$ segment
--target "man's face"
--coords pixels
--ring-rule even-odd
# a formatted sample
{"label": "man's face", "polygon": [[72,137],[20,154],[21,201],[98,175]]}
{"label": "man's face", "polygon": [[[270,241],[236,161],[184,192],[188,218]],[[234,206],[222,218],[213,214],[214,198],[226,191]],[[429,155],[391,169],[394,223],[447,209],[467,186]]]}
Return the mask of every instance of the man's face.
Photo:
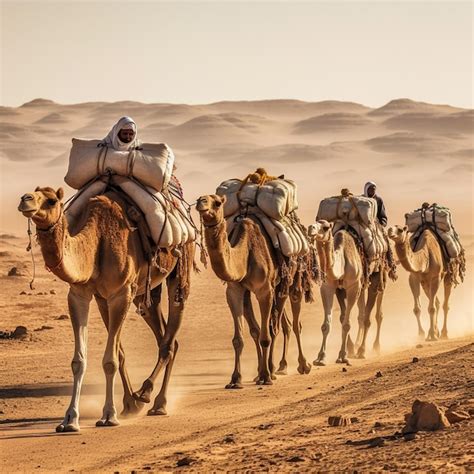
{"label": "man's face", "polygon": [[130,129],[121,129],[119,132],[118,137],[122,143],[130,143],[134,138],[135,134],[134,130]]}
{"label": "man's face", "polygon": [[368,188],[367,193],[369,197],[373,197],[374,196],[376,191],[376,187],[374,185],[370,185],[372,186],[368,186],[370,187]]}

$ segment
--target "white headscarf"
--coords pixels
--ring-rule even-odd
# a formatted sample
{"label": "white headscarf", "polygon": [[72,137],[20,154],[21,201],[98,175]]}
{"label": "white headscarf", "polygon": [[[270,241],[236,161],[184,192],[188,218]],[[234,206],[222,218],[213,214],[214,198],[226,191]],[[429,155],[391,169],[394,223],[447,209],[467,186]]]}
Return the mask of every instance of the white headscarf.
{"label": "white headscarf", "polygon": [[377,186],[375,182],[371,181],[370,181],[366,183],[364,187],[364,196],[369,197],[368,195],[368,191],[369,187],[373,186],[375,187]]}
{"label": "white headscarf", "polygon": [[[108,134],[104,139],[104,141],[108,146],[112,147],[117,150],[121,151],[125,151],[129,150],[134,147],[138,146],[139,142],[137,138],[137,127],[133,119],[127,116],[124,116],[115,124]],[[119,132],[123,129],[130,129],[135,132],[135,136],[133,140],[129,143],[125,143],[120,140],[118,136]]]}

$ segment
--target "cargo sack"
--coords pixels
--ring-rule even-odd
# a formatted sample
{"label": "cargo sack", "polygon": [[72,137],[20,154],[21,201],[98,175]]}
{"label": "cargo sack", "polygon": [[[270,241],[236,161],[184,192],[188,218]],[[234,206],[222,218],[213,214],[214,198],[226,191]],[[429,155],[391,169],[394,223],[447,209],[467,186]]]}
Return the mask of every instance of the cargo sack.
{"label": "cargo sack", "polygon": [[325,220],[329,222],[333,222],[340,220],[345,222],[352,221],[361,222],[366,225],[372,225],[376,222],[377,212],[377,203],[375,199],[362,196],[353,196],[349,194],[337,196],[324,199],[320,202],[316,220]]}
{"label": "cargo sack", "polygon": [[449,258],[457,258],[461,253],[463,249],[459,240],[456,235],[452,232],[446,232],[439,230],[438,234],[443,241],[445,245]]}
{"label": "cargo sack", "polygon": [[171,149],[165,144],[154,144],[144,143],[135,149],[128,151],[118,151],[112,148],[103,146],[103,140],[85,140],[73,138],[69,159],[68,171],[64,179],[67,184],[75,189],[79,189],[96,176],[103,175],[110,171],[114,174],[134,177],[144,184],[153,188],[157,191],[163,190],[168,184],[173,170],[174,160],[174,155]]}
{"label": "cargo sack", "polygon": [[264,214],[273,219],[280,220],[298,208],[296,185],[293,181],[280,178],[265,183],[261,185],[249,182],[245,183],[241,180],[237,179],[233,179],[225,181],[217,188],[216,194],[220,196],[226,195],[227,199],[224,205],[224,216],[228,217],[238,212],[241,207],[258,207]]}
{"label": "cargo sack", "polygon": [[441,206],[436,206],[432,205],[423,209],[423,208],[418,209],[410,213],[405,214],[406,224],[409,232],[416,232],[420,227],[426,223],[435,225],[440,230],[444,232],[450,232],[453,228],[452,224],[451,213],[449,209]]}

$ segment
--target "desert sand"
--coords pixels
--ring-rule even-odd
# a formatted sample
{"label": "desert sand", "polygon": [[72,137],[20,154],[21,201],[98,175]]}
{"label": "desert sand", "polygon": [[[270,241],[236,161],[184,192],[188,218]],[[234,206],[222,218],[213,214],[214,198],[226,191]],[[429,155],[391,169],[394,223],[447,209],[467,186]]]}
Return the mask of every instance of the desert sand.
{"label": "desert sand", "polygon": [[[465,407],[473,407],[473,284],[474,242],[472,226],[472,111],[399,99],[375,109],[352,103],[331,101],[312,103],[293,101],[227,102],[206,105],[142,104],[133,102],[62,105],[39,99],[17,108],[0,107],[2,197],[0,233],[1,330],[11,330],[22,324],[29,330],[25,339],[0,339],[0,466],[4,472],[78,471],[269,470],[273,471],[408,470],[438,470],[450,472],[474,469],[473,419],[455,425],[441,432],[421,433],[415,441],[388,440],[378,449],[345,443],[393,434],[403,426],[403,418],[416,398],[432,400],[445,407],[458,403]],[[272,387],[258,387],[251,382],[257,371],[253,343],[247,336],[244,351],[244,390],[224,391],[233,367],[232,324],[222,284],[209,269],[193,277],[192,290],[179,338],[180,346],[171,384],[169,416],[123,419],[120,428],[95,428],[104,401],[104,377],[101,365],[106,333],[97,310],[92,304],[89,328],[89,361],[81,403],[81,433],[60,435],[53,432],[69,402],[72,377],[70,369],[74,338],[67,315],[66,286],[43,268],[39,248],[35,247],[37,277],[34,290],[29,289],[32,267],[26,248],[26,220],[16,210],[21,195],[39,185],[64,186],[68,196],[74,192],[63,183],[71,137],[101,138],[121,115],[130,115],[137,121],[141,140],[169,142],[177,155],[178,172],[189,201],[211,192],[225,178],[243,176],[258,166],[298,181],[301,218],[306,225],[312,222],[320,199],[347,187],[358,194],[367,180],[376,180],[386,204],[391,224],[403,223],[403,214],[427,200],[451,207],[454,221],[466,250],[468,269],[466,281],[453,291],[448,327],[450,340],[431,343],[419,341],[406,272],[399,266],[399,280],[387,286],[381,339],[382,354],[378,357],[369,350],[367,361],[354,360],[345,373],[335,362],[340,342],[340,324],[335,316],[329,341],[328,367],[313,368],[309,376],[296,374],[296,343],[291,339],[289,375],[280,377]],[[123,340],[134,386],[138,387],[156,362],[155,342],[140,316],[131,311],[124,326]],[[313,304],[304,306],[302,314],[304,351],[310,362],[316,357],[321,340],[322,309],[319,295]],[[328,427],[327,418],[333,414],[359,418],[358,422],[345,427]],[[6,276],[13,266],[23,271],[24,276]],[[423,322],[426,328],[429,319],[423,299]],[[186,457],[191,466],[176,467]],[[369,334],[369,349],[374,337],[374,326]],[[352,317],[353,334],[357,323]]]}

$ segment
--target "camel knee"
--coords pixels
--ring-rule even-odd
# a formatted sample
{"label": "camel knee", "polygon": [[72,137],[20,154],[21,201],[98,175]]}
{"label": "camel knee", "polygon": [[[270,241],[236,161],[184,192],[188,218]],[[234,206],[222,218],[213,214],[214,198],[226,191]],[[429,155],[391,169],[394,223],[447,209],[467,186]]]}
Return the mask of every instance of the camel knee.
{"label": "camel knee", "polygon": [[366,318],[368,319],[364,320],[364,324],[363,322],[365,328],[368,329],[369,329],[371,325],[371,321],[370,318]]}
{"label": "camel knee", "polygon": [[376,322],[380,324],[382,322],[383,318],[383,314],[384,313],[381,312],[377,313],[375,317],[376,317]]}
{"label": "camel knee", "polygon": [[324,322],[321,327],[321,330],[324,335],[327,335],[329,333],[330,329],[330,323],[328,322]]}
{"label": "camel knee", "polygon": [[271,343],[270,339],[268,339],[264,338],[260,340],[260,343],[263,348],[267,348],[269,347]]}
{"label": "camel knee", "polygon": [[103,363],[103,369],[106,375],[114,375],[118,369],[118,361],[114,360],[110,361],[107,361]]}
{"label": "camel knee", "polygon": [[255,340],[257,340],[259,337],[259,331],[256,329],[254,328],[250,330],[251,337]]}
{"label": "camel knee", "polygon": [[[169,343],[165,343],[160,346],[159,353],[159,357],[165,361],[166,362],[170,360],[174,357],[174,352],[171,348]],[[176,346],[173,347],[176,348]]]}
{"label": "camel knee", "polygon": [[350,323],[346,323],[344,324],[343,324],[342,328],[344,332],[349,332],[351,327]]}
{"label": "camel knee", "polygon": [[239,336],[237,336],[233,338],[232,341],[233,346],[236,351],[240,351],[242,350],[244,345],[243,338]]}
{"label": "camel knee", "polygon": [[72,360],[71,364],[71,368],[73,373],[73,375],[83,375],[86,369],[86,362],[83,358],[78,360]]}
{"label": "camel knee", "polygon": [[445,303],[443,305],[443,310],[446,314],[449,310],[450,309],[449,304]]}

